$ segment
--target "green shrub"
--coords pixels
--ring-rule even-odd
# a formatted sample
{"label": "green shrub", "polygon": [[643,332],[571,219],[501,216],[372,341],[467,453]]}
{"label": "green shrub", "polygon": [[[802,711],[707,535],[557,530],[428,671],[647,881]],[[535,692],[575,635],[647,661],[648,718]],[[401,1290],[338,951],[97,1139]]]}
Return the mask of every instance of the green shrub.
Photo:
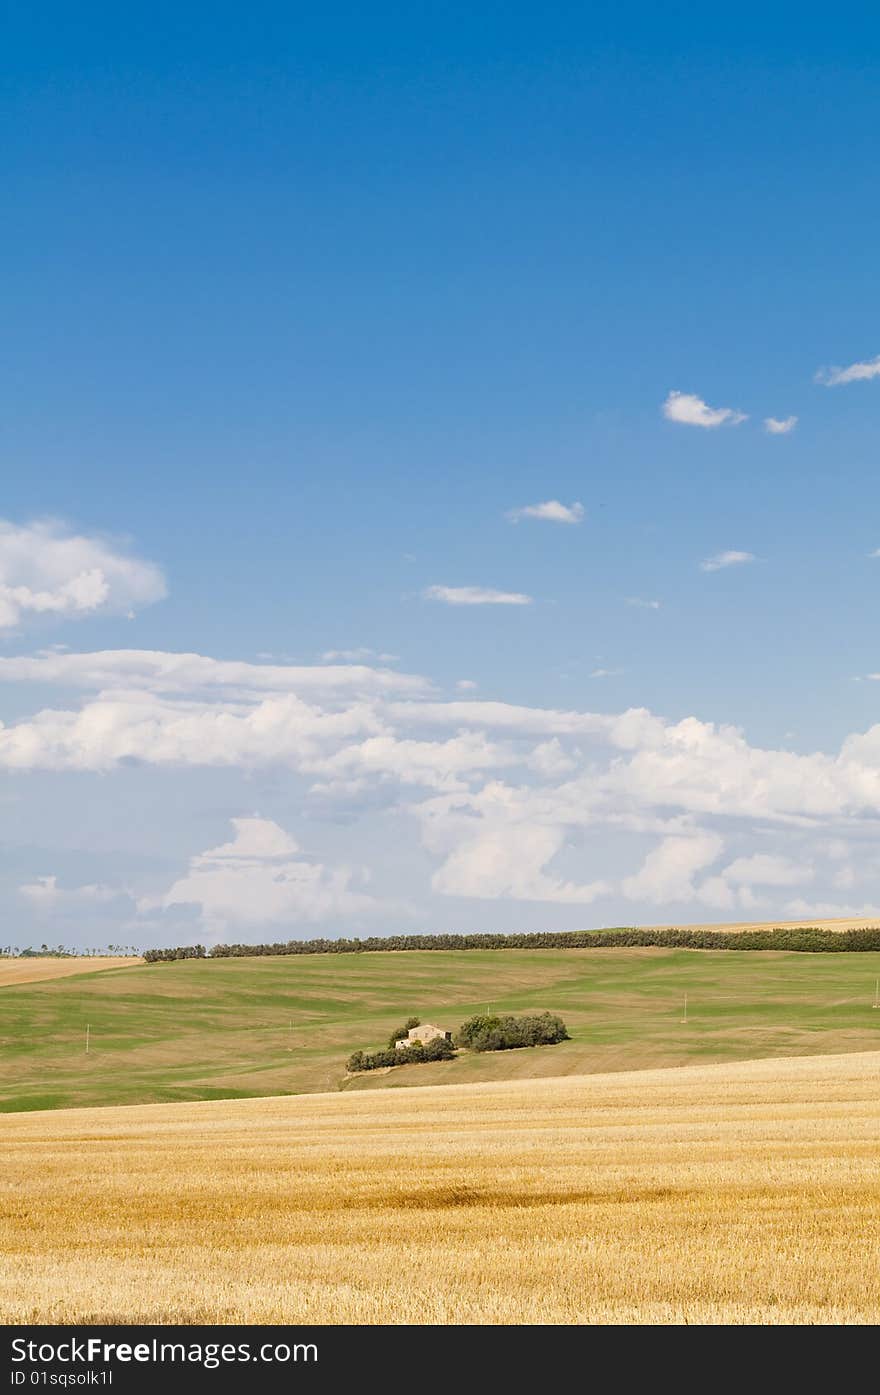
{"label": "green shrub", "polygon": [[542,1014],[526,1015],[519,1017],[478,1015],[469,1019],[461,1025],[456,1039],[458,1044],[478,1052],[514,1049],[522,1047],[555,1044],[570,1037],[562,1018],[546,1012]]}

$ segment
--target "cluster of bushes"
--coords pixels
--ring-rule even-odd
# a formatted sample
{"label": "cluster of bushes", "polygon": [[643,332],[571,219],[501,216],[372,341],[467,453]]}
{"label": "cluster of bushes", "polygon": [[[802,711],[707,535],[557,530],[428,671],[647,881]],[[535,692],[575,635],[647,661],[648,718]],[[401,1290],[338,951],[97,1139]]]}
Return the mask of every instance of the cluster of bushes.
{"label": "cluster of bushes", "polygon": [[[455,1037],[456,1045],[478,1052],[483,1052],[552,1044],[569,1039],[569,1034],[561,1017],[546,1013],[519,1016],[477,1015],[463,1022]],[[357,1051],[348,1058],[347,1069],[351,1073],[401,1065],[452,1059],[456,1048],[447,1038],[438,1037],[425,1044],[415,1043],[410,1046],[398,1048],[395,1043],[407,1035],[410,1029],[420,1025],[420,1018],[413,1017],[390,1035],[388,1048],[374,1053]]]}
{"label": "cluster of bushes", "polygon": [[553,1044],[569,1039],[567,1028],[560,1017],[546,1013],[520,1016],[476,1015],[462,1024],[456,1036],[457,1044],[477,1052],[484,1052]]}
{"label": "cluster of bushes", "polygon": [[392,1047],[375,1053],[355,1052],[348,1058],[347,1067],[348,1072],[369,1071],[377,1068],[452,1059],[455,1053],[454,1044],[444,1037],[438,1037],[425,1044],[415,1043],[411,1046],[400,1048]]}
{"label": "cluster of bushes", "polygon": [[[385,937],[297,940],[276,943],[217,945],[210,952],[211,958],[444,950],[493,949],[597,949],[613,947],[651,947],[738,950],[782,950],[806,952],[880,951],[880,926],[839,932],[817,928],[730,931],[622,928],[590,931],[557,932],[402,935]],[[148,950],[144,952],[145,961],[156,962],[208,957],[204,945]]]}

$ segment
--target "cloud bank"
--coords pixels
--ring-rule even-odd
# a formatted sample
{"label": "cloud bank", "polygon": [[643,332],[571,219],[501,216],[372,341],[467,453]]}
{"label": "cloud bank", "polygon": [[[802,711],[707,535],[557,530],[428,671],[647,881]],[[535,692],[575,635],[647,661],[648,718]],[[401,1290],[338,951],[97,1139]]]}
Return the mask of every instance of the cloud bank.
{"label": "cloud bank", "polygon": [[[0,661],[0,679],[32,683],[37,678],[83,692],[79,701],[46,706],[0,729],[0,767],[20,775],[42,770],[60,777],[135,768],[277,771],[298,782],[304,809],[317,800],[368,819],[374,798],[413,831],[429,860],[429,887],[437,897],[581,907],[629,903],[647,908],[695,905],[744,913],[763,905],[768,894],[790,898],[819,877],[848,891],[871,867],[857,849],[874,844],[880,813],[880,725],[849,736],[835,754],[754,747],[739,729],[687,717],[673,722],[639,707],[611,713],[534,707],[468,698],[440,701],[424,678],[375,670],[222,663],[204,656],[125,651],[116,654],[52,654]],[[140,917],[193,914],[216,935],[259,924],[345,924],[371,915],[382,898],[366,891],[360,867],[307,853],[282,825],[257,815],[233,820],[233,838],[197,854],[172,882],[139,900]],[[20,888],[22,898],[45,911],[115,896],[103,883],[65,893],[53,876],[42,876]]]}

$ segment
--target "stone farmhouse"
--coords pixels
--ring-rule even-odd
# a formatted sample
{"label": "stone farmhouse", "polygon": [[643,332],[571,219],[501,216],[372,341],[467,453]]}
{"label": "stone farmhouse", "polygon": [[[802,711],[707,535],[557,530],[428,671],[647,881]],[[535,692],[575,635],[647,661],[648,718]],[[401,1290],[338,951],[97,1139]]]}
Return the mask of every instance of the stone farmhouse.
{"label": "stone farmhouse", "polygon": [[397,1040],[395,1044],[396,1049],[401,1049],[418,1044],[424,1045],[437,1038],[443,1038],[452,1041],[452,1032],[437,1027],[431,1024],[422,1024],[409,1030],[407,1036]]}

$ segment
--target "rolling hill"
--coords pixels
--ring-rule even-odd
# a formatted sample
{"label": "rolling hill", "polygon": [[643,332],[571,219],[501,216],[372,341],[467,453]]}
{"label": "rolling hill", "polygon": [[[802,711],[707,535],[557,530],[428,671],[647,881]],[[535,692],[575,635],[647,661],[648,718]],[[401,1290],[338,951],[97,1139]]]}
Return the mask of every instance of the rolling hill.
{"label": "rolling hill", "polygon": [[[520,1079],[765,1057],[868,1050],[880,1046],[880,1012],[872,1008],[875,980],[880,974],[880,954],[797,953],[608,948],[600,951],[556,950],[456,951],[185,961],[150,966],[140,965],[0,988],[0,1111],[222,1098]],[[450,1029],[489,1004],[494,1012],[549,1010],[563,1015],[573,1039],[557,1046],[485,1055],[346,1079],[344,1062],[352,1050],[381,1046],[392,1029],[412,1012]],[[682,1023],[684,995],[688,995],[688,1021]]]}

